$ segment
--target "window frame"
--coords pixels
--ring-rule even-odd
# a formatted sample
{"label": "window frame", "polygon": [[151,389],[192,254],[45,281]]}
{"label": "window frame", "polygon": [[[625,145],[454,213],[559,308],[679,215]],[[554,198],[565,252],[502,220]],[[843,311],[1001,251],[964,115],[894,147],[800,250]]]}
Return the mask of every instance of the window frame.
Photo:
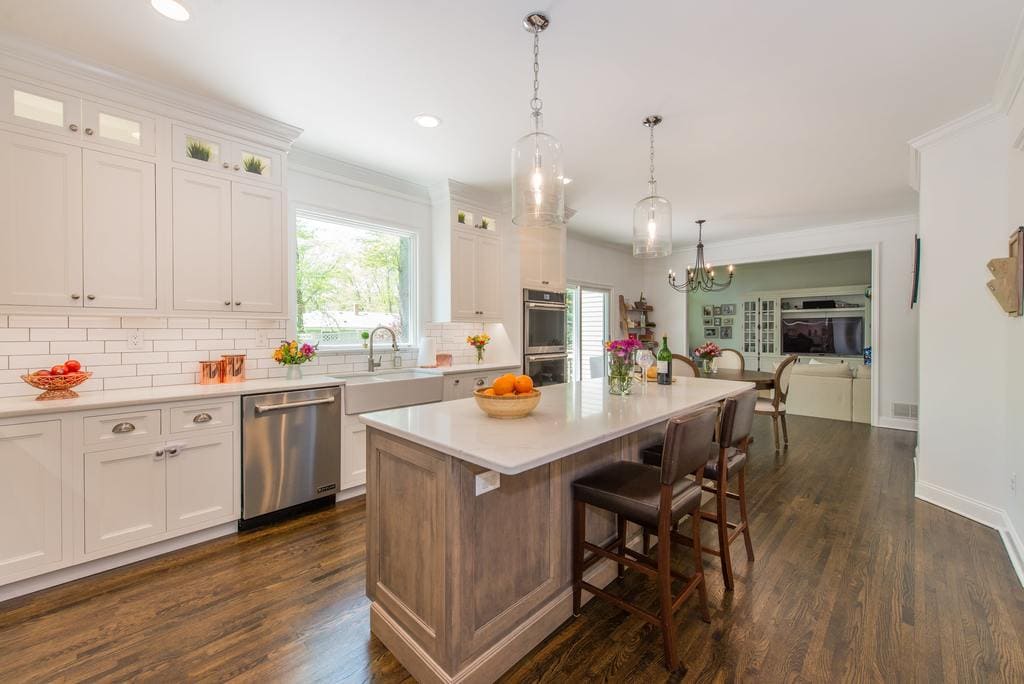
{"label": "window frame", "polygon": [[612,298],[613,290],[611,286],[581,281],[569,280],[566,285],[566,291],[575,290],[574,299],[575,306],[573,330],[569,331],[571,334],[568,355],[573,373],[572,381],[582,381],[582,328],[581,307],[583,290],[601,293],[604,297],[604,333],[605,341],[612,339]]}
{"label": "window frame", "polygon": [[[421,330],[420,309],[420,261],[421,257],[420,232],[412,228],[385,224],[371,220],[317,207],[296,205],[294,211],[294,222],[290,247],[292,266],[290,289],[290,325],[297,339],[299,333],[297,327],[298,305],[297,297],[298,221],[303,218],[378,232],[399,237],[410,239],[408,282],[409,286],[409,324],[408,341],[398,343],[401,350],[416,349]],[[365,351],[362,344],[338,345],[328,345],[321,343],[318,348],[321,353]]]}

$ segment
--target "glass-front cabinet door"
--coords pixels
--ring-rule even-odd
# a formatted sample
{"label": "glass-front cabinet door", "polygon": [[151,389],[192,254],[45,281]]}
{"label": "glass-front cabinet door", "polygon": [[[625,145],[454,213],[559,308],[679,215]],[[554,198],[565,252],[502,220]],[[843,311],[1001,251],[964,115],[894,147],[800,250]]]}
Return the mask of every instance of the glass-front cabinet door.
{"label": "glass-front cabinet door", "polygon": [[80,138],[82,107],[80,97],[5,78],[0,78],[0,119],[19,125],[55,133],[62,133],[75,138]]}
{"label": "glass-front cabinet door", "polygon": [[278,153],[245,143],[235,143],[231,168],[239,173],[245,181],[264,181],[276,184],[280,183],[281,173]]}
{"label": "glass-front cabinet door", "polygon": [[172,156],[174,161],[210,169],[231,170],[231,155],[230,144],[227,140],[196,129],[191,129],[174,125],[172,138],[173,150]]}
{"label": "glass-front cabinet door", "polygon": [[153,119],[125,110],[90,101],[83,101],[84,137],[88,140],[146,154],[155,154],[155,123]]}

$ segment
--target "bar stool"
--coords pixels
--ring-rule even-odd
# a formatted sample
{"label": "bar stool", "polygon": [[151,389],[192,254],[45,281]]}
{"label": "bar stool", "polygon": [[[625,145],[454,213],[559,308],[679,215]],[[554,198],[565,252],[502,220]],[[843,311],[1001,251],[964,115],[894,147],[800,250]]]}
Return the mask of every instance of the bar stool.
{"label": "bar stool", "polygon": [[[715,512],[701,511],[702,519],[715,523],[718,529],[719,549],[704,547],[702,551],[720,557],[725,588],[730,591],[734,588],[730,546],[739,534],[743,533],[748,560],[753,562],[754,556],[749,528],[745,490],[745,464],[747,459],[756,404],[758,399],[756,390],[749,390],[724,401],[721,410],[721,420],[719,426],[719,442],[712,445],[708,461],[703,472],[703,477],[714,482],[714,486],[702,485],[703,490],[715,495]],[[740,523],[728,522],[727,503],[729,499],[738,500],[740,509]],[[646,464],[656,465],[660,455],[647,448],[641,455]],[[728,481],[733,477],[737,480],[737,493],[729,492]],[[649,549],[649,534],[644,530],[644,548]]]}
{"label": "bar stool", "polygon": [[[626,461],[615,462],[573,482],[573,614],[579,616],[583,589],[662,628],[666,662],[670,671],[679,667],[673,614],[694,591],[699,592],[701,614],[704,622],[710,622],[702,562],[700,538],[700,485],[715,427],[716,409],[708,408],[694,414],[671,419],[668,423],[662,468]],[[656,579],[659,588],[660,615],[646,611],[583,580],[583,571],[602,558],[614,560],[618,564],[620,577],[626,566]],[[603,547],[586,541],[586,508],[588,504],[617,514],[617,532],[615,539]],[[685,515],[692,516],[694,574],[688,578],[671,569],[671,542],[691,544],[674,529]],[[659,540],[657,560],[626,547],[626,521],[656,532]],[[673,577],[684,582],[682,592],[673,598],[671,585]],[[589,551],[593,554],[585,560],[584,551]]]}

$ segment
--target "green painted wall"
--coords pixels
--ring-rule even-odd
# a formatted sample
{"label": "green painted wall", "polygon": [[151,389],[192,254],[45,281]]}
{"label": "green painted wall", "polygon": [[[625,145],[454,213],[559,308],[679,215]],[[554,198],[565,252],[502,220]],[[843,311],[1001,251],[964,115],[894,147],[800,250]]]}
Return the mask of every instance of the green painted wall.
{"label": "green painted wall", "polygon": [[[743,264],[737,265],[734,281],[728,289],[715,293],[692,293],[688,295],[687,333],[688,339],[686,354],[705,341],[703,334],[703,305],[735,304],[737,312],[734,318],[733,337],[727,340],[712,338],[720,347],[741,350],[742,303],[749,293],[754,292],[866,284],[871,282],[871,252],[855,252],[851,253]],[[725,268],[716,266],[716,272],[724,272]],[[675,353],[683,352],[672,347]]]}

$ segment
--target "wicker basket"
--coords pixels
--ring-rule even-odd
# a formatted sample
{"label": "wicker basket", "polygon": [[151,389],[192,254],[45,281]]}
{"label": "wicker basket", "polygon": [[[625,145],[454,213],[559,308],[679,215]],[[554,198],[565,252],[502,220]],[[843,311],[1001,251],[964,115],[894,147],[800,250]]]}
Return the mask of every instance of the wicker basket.
{"label": "wicker basket", "polygon": [[86,381],[92,376],[92,372],[81,371],[58,375],[21,375],[22,380],[33,387],[45,391],[35,398],[40,401],[75,398],[80,395],[71,389]]}
{"label": "wicker basket", "polygon": [[533,389],[530,393],[520,394],[510,394],[498,396],[485,394],[486,389],[479,389],[474,391],[475,400],[479,407],[491,417],[505,419],[521,418],[530,414],[540,402],[541,392]]}

